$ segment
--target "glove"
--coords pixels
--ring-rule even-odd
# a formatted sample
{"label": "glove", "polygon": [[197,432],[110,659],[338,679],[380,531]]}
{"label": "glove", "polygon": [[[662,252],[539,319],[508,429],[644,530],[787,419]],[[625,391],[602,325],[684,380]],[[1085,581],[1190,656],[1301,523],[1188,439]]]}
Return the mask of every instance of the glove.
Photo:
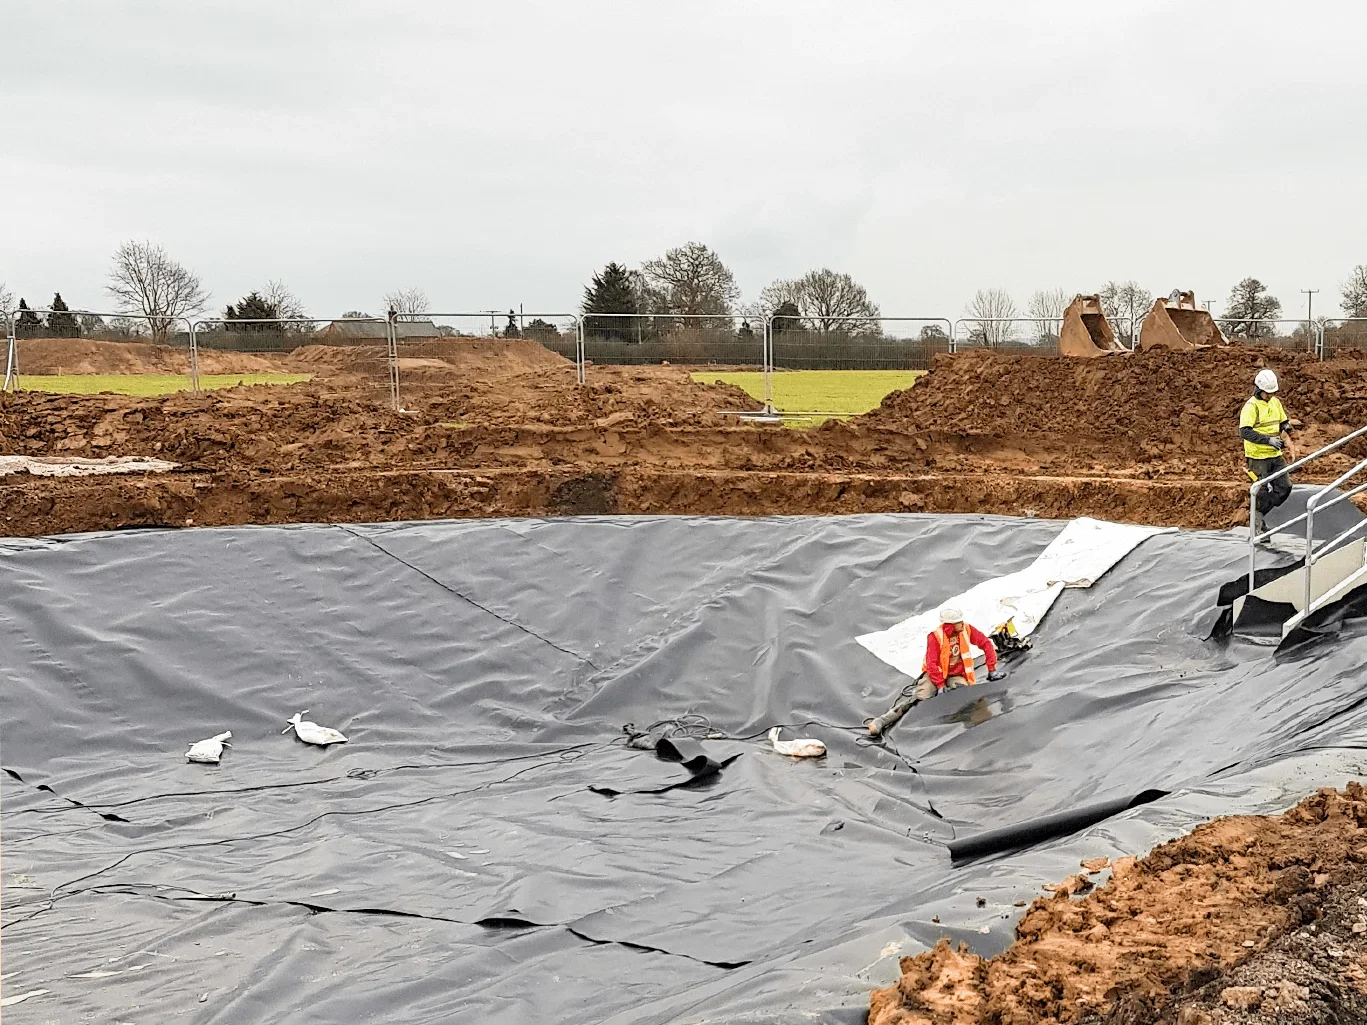
{"label": "glove", "polygon": [[1280,451],[1284,449],[1285,444],[1284,439],[1279,436],[1274,437],[1270,437],[1268,443],[1272,447]]}
{"label": "glove", "polygon": [[1008,674],[1005,669],[998,669],[988,673],[987,678],[989,682],[997,682],[1006,679]]}

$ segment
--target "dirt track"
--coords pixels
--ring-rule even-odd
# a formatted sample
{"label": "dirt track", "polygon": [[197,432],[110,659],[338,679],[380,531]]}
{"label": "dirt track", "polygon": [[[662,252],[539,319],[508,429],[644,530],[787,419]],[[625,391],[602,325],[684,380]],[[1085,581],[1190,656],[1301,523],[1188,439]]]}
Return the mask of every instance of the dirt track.
{"label": "dirt track", "polygon": [[[436,340],[405,348],[402,360],[402,414],[388,408],[388,378],[381,348],[309,346],[287,357],[204,352],[204,370],[304,370],[316,376],[307,384],[156,397],[11,395],[0,398],[0,454],[43,456],[158,456],[182,464],[174,475],[54,481],[22,475],[0,478],[0,530],[9,534],[39,534],[126,526],[403,519],[421,517],[657,512],[740,515],[880,511],[975,512],[1062,517],[1089,514],[1124,520],[1217,528],[1243,522],[1246,493],[1233,422],[1254,369],[1268,361],[1282,373],[1286,403],[1310,445],[1338,435],[1367,419],[1367,362],[1351,359],[1319,364],[1303,354],[1245,349],[1078,360],[971,353],[939,358],[929,376],[866,416],[808,431],[744,423],[726,411],[757,408],[755,401],[729,385],[696,385],[684,367],[589,367],[589,385],[577,386],[572,364],[532,342]],[[62,341],[29,342],[25,367],[43,372],[177,370],[184,353],[154,346]]]}

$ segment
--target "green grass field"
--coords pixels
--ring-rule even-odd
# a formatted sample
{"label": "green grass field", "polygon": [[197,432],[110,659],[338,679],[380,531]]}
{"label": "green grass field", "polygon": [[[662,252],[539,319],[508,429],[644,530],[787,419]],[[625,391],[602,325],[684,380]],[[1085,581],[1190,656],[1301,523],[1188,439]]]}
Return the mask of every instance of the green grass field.
{"label": "green grass field", "polygon": [[[85,394],[108,393],[143,396],[160,395],[178,391],[189,391],[191,386],[189,374],[75,374],[71,375],[19,375],[20,389],[63,394]],[[269,373],[200,374],[201,389],[218,389],[236,386],[261,384],[288,385],[310,380],[311,374]]]}
{"label": "green grass field", "polygon": [[[773,376],[775,408],[788,411],[812,412],[816,411],[858,415],[876,407],[888,393],[910,387],[924,371],[807,370],[803,371],[776,371]],[[755,398],[762,399],[762,373],[755,371],[739,372],[694,372],[692,377],[701,383],[721,382],[738,386]],[[796,420],[799,425],[820,423],[826,417]]]}

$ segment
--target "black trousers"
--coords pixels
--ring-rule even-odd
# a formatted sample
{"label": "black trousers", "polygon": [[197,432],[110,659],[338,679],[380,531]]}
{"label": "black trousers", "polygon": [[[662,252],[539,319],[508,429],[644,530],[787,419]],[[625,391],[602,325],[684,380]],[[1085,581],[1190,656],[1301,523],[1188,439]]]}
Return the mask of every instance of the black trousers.
{"label": "black trousers", "polygon": [[[1288,475],[1283,475],[1259,490],[1256,499],[1257,508],[1260,514],[1265,515],[1271,510],[1279,506],[1291,495],[1292,487]],[[1267,459],[1247,458],[1248,469],[1260,480],[1272,475],[1283,469],[1287,465],[1282,455]]]}

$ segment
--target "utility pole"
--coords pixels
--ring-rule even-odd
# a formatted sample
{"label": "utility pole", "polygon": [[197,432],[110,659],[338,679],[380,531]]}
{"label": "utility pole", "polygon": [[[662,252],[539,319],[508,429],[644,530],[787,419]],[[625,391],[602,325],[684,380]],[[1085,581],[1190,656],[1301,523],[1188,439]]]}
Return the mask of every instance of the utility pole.
{"label": "utility pole", "polygon": [[1313,295],[1318,293],[1319,289],[1302,289],[1301,292],[1307,295],[1307,337],[1312,352],[1318,349],[1314,333],[1313,308]]}

